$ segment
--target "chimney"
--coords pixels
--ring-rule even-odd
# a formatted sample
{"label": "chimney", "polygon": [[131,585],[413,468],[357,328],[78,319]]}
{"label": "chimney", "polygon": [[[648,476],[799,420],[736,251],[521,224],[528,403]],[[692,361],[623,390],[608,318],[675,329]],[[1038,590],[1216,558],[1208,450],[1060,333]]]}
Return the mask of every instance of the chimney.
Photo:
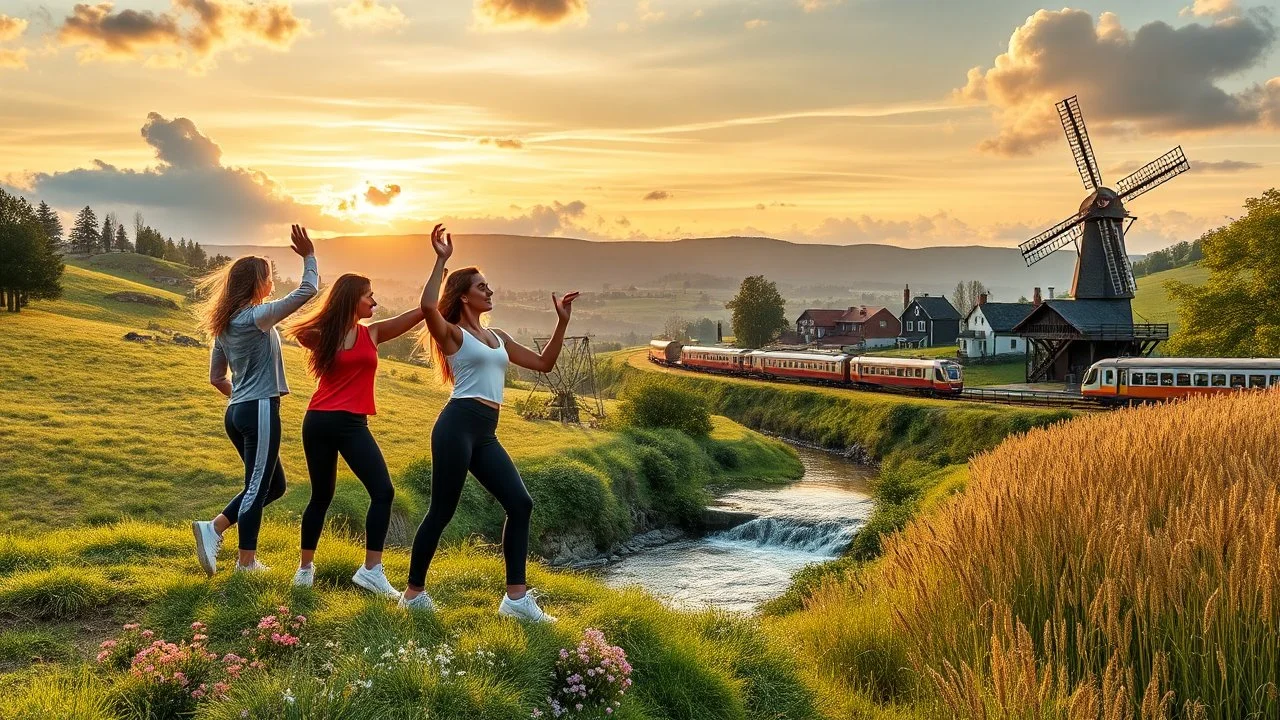
{"label": "chimney", "polygon": [[722,326],[722,322],[717,320],[716,327],[716,343],[723,343]]}
{"label": "chimney", "polygon": [[903,306],[904,310],[910,305],[911,301],[911,293],[908,285],[904,284],[903,299]]}
{"label": "chimney", "polygon": [[1055,297],[1054,288],[1055,287],[1052,286],[1048,287],[1049,295],[1049,299],[1054,299]]}
{"label": "chimney", "polygon": [[988,296],[985,292],[978,295],[978,305],[982,305],[986,304]]}
{"label": "chimney", "polygon": [[[1033,294],[1033,305],[1038,306],[1042,304],[1041,287],[1035,287]],[[1051,297],[1053,288],[1050,288]]]}

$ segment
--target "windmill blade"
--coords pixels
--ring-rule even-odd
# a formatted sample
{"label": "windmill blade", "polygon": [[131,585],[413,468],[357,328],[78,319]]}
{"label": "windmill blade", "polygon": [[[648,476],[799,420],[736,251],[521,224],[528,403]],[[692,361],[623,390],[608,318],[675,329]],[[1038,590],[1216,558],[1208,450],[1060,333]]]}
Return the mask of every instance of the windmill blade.
{"label": "windmill blade", "polygon": [[1102,187],[1102,180],[1076,96],[1071,96],[1056,105],[1077,167],[1087,191],[1092,191]]}
{"label": "windmill blade", "polygon": [[1117,186],[1117,192],[1124,203],[1139,196],[1190,169],[1189,163],[1183,153],[1182,148],[1178,146],[1121,180]]}
{"label": "windmill blade", "polygon": [[1074,241],[1078,241],[1083,232],[1083,223],[1088,213],[1080,212],[1050,228],[1020,245],[1019,248],[1028,267],[1059,249]]}

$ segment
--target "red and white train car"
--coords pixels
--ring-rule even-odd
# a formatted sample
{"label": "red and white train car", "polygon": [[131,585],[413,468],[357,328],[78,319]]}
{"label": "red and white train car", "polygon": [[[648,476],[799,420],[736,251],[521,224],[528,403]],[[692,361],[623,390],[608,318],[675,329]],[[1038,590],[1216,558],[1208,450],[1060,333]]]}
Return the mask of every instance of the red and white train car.
{"label": "red and white train car", "polygon": [[817,353],[770,351],[752,351],[744,359],[744,368],[748,373],[768,378],[800,380],[823,383],[838,384],[847,384],[849,380],[849,367],[850,355],[829,355]]}
{"label": "red and white train car", "polygon": [[1280,385],[1280,359],[1272,358],[1116,358],[1095,362],[1087,372],[1081,386],[1081,393],[1084,397],[1110,403],[1150,402],[1206,394],[1215,394]]}
{"label": "red and white train car", "polygon": [[728,373],[743,373],[744,356],[752,351],[742,349],[701,346],[684,346],[680,354],[680,366],[702,371]]}
{"label": "red and white train car", "polygon": [[648,359],[652,362],[663,365],[673,365],[679,363],[681,357],[683,345],[678,341],[666,340],[652,340],[649,345],[648,355]]}
{"label": "red and white train car", "polygon": [[962,368],[958,363],[936,359],[921,359],[866,356],[858,356],[850,362],[849,379],[852,383],[878,387],[910,390],[938,394],[959,394],[963,389]]}

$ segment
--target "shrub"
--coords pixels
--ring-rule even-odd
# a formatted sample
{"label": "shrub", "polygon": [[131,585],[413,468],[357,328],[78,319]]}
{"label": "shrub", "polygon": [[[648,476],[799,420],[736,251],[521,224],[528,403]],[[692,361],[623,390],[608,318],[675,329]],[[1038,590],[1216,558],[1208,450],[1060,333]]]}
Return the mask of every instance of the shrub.
{"label": "shrub", "polygon": [[643,375],[628,382],[620,397],[621,401],[618,412],[620,420],[624,425],[641,428],[673,428],[695,437],[704,437],[710,434],[712,428],[709,411],[706,404],[698,394],[684,389],[664,377],[655,375]]}

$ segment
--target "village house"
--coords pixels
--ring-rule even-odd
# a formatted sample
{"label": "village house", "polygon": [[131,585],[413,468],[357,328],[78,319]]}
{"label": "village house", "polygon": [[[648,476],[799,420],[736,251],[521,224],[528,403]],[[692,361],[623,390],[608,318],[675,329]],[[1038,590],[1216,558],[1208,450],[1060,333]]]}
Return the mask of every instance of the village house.
{"label": "village house", "polygon": [[901,327],[899,320],[888,308],[862,305],[851,307],[846,310],[810,309],[804,311],[796,322],[797,332],[805,343],[823,347],[863,350],[895,346]]}
{"label": "village house", "polygon": [[904,309],[900,319],[902,329],[899,344],[909,347],[933,347],[954,345],[960,332],[961,315],[946,297],[922,294],[912,299],[909,287],[904,287],[903,297]]}
{"label": "village house", "polygon": [[965,358],[978,358],[1012,354],[1025,355],[1027,348],[1026,340],[1015,332],[1015,328],[1041,303],[1040,288],[1035,288],[1033,303],[1010,303],[988,302],[985,294],[979,296],[979,301],[964,319],[957,343],[959,356]]}

